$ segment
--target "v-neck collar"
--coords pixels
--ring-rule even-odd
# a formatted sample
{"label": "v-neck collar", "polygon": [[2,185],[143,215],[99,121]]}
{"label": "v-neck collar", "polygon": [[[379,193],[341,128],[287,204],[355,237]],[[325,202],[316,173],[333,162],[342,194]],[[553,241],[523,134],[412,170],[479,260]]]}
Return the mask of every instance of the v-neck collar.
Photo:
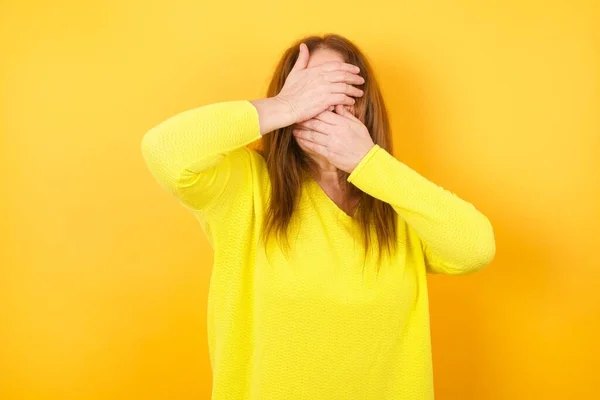
{"label": "v-neck collar", "polygon": [[353,217],[348,214],[333,201],[325,191],[315,179],[311,175],[307,179],[307,185],[311,191],[317,197],[322,199],[325,204],[337,215],[341,218],[347,221],[353,221]]}

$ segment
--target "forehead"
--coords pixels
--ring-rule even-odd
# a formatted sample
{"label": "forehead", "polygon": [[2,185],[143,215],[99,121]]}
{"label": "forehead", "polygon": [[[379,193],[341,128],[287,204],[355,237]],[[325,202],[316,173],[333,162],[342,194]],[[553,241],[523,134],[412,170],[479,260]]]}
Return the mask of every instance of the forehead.
{"label": "forehead", "polygon": [[318,49],[313,51],[310,55],[308,66],[309,67],[317,66],[325,63],[332,62],[345,62],[345,61],[341,54],[329,49]]}

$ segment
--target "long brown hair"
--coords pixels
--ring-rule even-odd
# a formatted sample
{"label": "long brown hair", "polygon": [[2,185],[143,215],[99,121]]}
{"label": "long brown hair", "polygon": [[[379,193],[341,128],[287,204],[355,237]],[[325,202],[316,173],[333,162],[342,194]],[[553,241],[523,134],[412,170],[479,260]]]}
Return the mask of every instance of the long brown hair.
{"label": "long brown hair", "polygon": [[[259,144],[259,151],[265,159],[271,183],[271,192],[263,232],[265,242],[273,233],[278,240],[287,246],[287,229],[298,201],[302,184],[314,166],[309,156],[304,153],[294,139],[291,127],[286,127],[263,136]],[[392,140],[388,116],[382,95],[370,65],[360,49],[347,39],[339,35],[329,34],[324,36],[309,36],[298,41],[285,51],[276,68],[268,89],[267,96],[272,97],[279,93],[299,54],[299,43],[305,43],[311,53],[318,49],[327,49],[340,53],[346,62],[359,67],[365,82],[360,88],[364,90],[364,95],[356,100],[353,113],[365,124],[375,144],[390,152],[392,151]],[[340,171],[340,183],[345,186],[348,198],[359,198],[358,205],[353,218],[359,222],[362,229],[365,255],[375,243],[379,249],[379,259],[384,252],[390,255],[396,250],[396,236],[397,228],[395,212],[390,205],[361,191],[353,185],[347,182],[348,174]]]}

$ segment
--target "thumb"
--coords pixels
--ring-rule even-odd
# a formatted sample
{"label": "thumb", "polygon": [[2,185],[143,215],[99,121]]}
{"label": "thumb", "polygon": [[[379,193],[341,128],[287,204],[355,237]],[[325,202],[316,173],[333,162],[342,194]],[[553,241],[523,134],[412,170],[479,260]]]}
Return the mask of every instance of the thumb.
{"label": "thumb", "polygon": [[309,52],[308,48],[305,43],[301,43],[299,49],[299,54],[297,59],[291,71],[295,71],[304,69],[307,67],[309,59]]}

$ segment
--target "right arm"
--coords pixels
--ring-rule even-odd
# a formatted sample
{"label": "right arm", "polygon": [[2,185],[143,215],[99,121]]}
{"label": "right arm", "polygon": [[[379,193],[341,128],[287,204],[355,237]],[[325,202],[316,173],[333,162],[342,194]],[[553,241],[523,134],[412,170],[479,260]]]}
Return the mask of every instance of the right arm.
{"label": "right arm", "polygon": [[207,210],[216,204],[226,206],[225,202],[219,200],[225,192],[228,199],[235,199],[241,190],[247,190],[251,185],[250,152],[244,147],[258,139],[264,134],[312,118],[333,105],[341,104],[354,105],[354,97],[362,96],[363,92],[351,85],[364,83],[364,79],[358,75],[358,67],[345,63],[334,62],[308,68],[309,53],[306,45],[302,44],[296,62],[279,94],[273,98],[251,101],[236,101],[213,104],[183,112],[168,119],[146,133],[142,141],[142,153],[151,173],[163,187],[176,196],[189,207],[195,210]]}
{"label": "right arm", "polygon": [[142,139],[142,153],[151,173],[160,184],[194,210],[202,210],[217,202],[223,193],[236,197],[234,187],[247,187],[247,175],[248,151],[245,146],[255,141],[263,134],[294,123],[290,109],[284,102],[271,98],[253,101],[236,101],[211,104],[177,114],[151,129]]}

